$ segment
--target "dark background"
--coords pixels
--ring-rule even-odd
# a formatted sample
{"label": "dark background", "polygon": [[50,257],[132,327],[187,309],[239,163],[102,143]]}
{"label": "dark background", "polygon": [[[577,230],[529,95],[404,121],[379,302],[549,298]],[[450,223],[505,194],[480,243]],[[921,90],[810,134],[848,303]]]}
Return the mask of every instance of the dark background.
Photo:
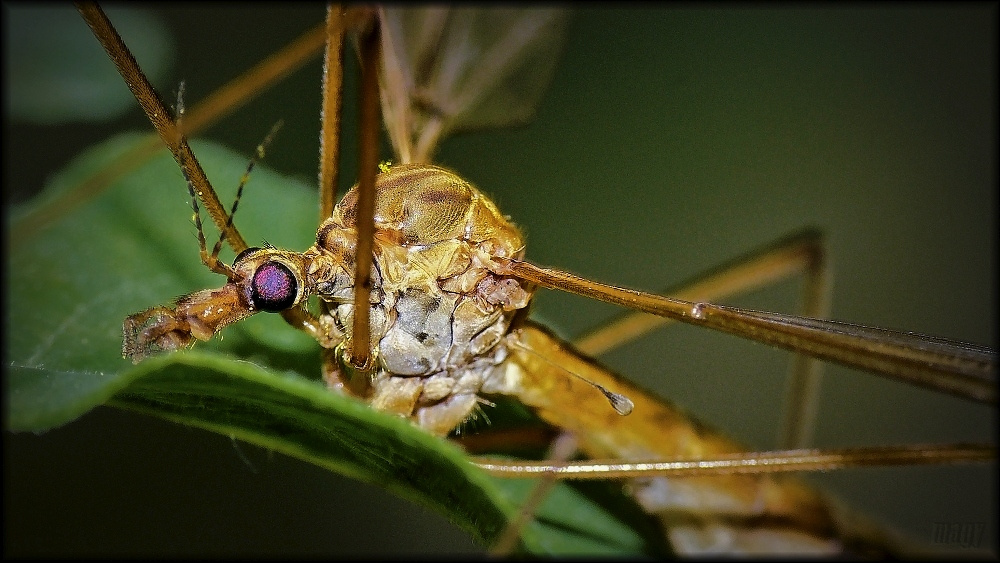
{"label": "dark background", "polygon": [[[487,191],[528,233],[530,259],[600,280],[655,291],[806,225],[826,230],[835,271],[832,315],[837,319],[996,344],[996,7],[914,7],[910,8],[585,10],[572,19],[565,54],[538,115],[528,128],[460,136],[446,142],[438,158]],[[276,554],[456,553],[480,548],[435,514],[315,467],[205,432],[102,407],[65,427],[40,435],[5,434],[5,551],[7,555]],[[674,327],[608,355],[608,363],[757,448],[773,448],[787,354],[689,327]],[[821,446],[990,440],[997,411],[840,368],[829,368],[815,442]],[[899,527],[918,540],[930,542],[935,522],[985,523],[984,547],[996,547],[996,465],[974,467],[854,470],[810,477],[871,517]],[[189,105],[323,18],[321,5],[158,9],[175,37],[178,54],[164,93],[184,78]],[[320,66],[316,63],[206,134],[248,152],[279,117],[287,123],[266,164],[305,179],[316,174]],[[111,126],[13,127],[14,144],[7,142],[5,197],[29,191],[83,148],[123,129],[150,130],[137,109]],[[614,307],[547,292],[539,297],[537,313],[571,336],[616,313]],[[798,283],[787,283],[735,301],[744,307],[793,312]]]}

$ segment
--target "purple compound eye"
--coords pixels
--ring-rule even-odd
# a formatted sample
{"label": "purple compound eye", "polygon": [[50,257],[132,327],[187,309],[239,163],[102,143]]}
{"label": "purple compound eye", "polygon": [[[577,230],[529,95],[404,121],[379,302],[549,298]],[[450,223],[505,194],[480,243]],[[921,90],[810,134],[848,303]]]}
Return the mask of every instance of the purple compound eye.
{"label": "purple compound eye", "polygon": [[297,283],[296,279],[288,267],[281,263],[272,261],[262,264],[253,275],[252,284],[252,299],[254,307],[260,310],[268,312],[279,312],[288,308],[294,304],[297,291]]}

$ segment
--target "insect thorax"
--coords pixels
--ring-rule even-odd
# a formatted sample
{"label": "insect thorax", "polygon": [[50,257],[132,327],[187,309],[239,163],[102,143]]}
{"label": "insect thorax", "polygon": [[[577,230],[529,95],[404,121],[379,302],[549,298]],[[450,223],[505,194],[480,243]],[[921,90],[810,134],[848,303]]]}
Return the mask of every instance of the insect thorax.
{"label": "insect thorax", "polygon": [[[520,233],[486,196],[450,171],[429,165],[397,165],[376,178],[375,237],[370,331],[377,371],[368,397],[374,407],[408,416],[431,431],[446,432],[466,418],[476,403],[476,395],[486,377],[507,356],[502,340],[517,310],[527,306],[532,292],[525,282],[498,274],[493,257],[522,258],[524,247]],[[317,244],[306,253],[310,262],[308,284],[323,302],[322,324],[333,342],[348,342],[352,339],[357,187],[349,191],[317,232]],[[339,367],[327,364],[325,376],[332,386],[341,387]]]}

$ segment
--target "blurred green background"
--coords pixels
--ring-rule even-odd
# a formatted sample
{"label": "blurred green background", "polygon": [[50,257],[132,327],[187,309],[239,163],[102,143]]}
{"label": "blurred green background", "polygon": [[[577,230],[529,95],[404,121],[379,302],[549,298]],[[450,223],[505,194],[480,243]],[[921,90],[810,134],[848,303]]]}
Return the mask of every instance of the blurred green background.
{"label": "blurred green background", "polygon": [[[603,281],[652,290],[670,285],[801,227],[815,225],[827,232],[834,273],[833,317],[842,320],[996,344],[997,91],[996,6],[922,7],[917,8],[685,9],[588,9],[574,15],[562,61],[536,119],[524,128],[459,136],[444,143],[438,159],[490,193],[527,233],[529,259]],[[436,515],[320,469],[212,434],[109,409],[100,409],[69,425],[40,436],[5,434],[5,550],[8,555],[189,554],[272,554],[456,553],[479,548]],[[756,448],[773,448],[788,354],[688,327],[673,327],[605,357],[610,365]],[[815,443],[830,446],[991,440],[996,429],[996,411],[833,366],[827,373]],[[157,86],[166,97],[183,78],[189,106],[323,18],[320,5],[244,6],[158,10],[175,41],[174,70]],[[854,470],[811,477],[855,508],[929,543],[935,522],[983,522],[987,531],[983,546],[996,550],[996,465],[974,467]],[[311,181],[316,172],[320,66],[315,62],[205,135],[248,153],[279,117],[286,125],[269,151],[267,166]],[[5,201],[23,200],[81,149],[124,129],[150,130],[137,108],[111,124],[43,126],[5,120]],[[536,313],[571,337],[615,314],[616,308],[566,295],[542,293]],[[794,313],[798,282],[790,282],[733,301],[745,307]]]}

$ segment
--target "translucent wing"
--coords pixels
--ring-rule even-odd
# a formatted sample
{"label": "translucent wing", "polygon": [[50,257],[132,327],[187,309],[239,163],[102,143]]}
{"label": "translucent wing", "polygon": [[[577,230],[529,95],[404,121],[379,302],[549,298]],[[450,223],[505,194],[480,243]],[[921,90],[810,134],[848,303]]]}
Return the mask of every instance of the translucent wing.
{"label": "translucent wing", "polygon": [[381,98],[383,114],[391,141],[401,162],[429,162],[440,140],[446,135],[457,131],[507,126],[524,122],[531,117],[552,76],[564,38],[566,14],[563,10],[530,8],[395,8],[381,8],[383,63]]}

